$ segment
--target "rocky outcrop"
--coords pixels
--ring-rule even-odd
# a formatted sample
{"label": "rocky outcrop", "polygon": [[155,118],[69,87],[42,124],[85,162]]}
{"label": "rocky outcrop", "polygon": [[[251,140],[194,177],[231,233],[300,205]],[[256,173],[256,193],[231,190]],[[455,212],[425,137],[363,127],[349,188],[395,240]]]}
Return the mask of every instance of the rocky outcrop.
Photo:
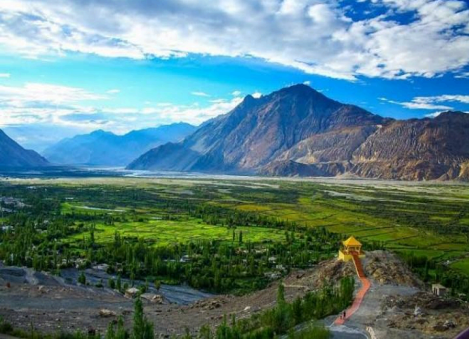
{"label": "rocky outcrop", "polygon": [[469,159],[469,115],[461,112],[446,112],[433,119],[428,119],[404,121],[396,121],[385,126],[367,139],[353,155],[354,167],[350,170],[359,176],[368,177],[376,177],[386,179],[422,180],[439,179],[443,180],[454,179],[467,179],[467,163]]}

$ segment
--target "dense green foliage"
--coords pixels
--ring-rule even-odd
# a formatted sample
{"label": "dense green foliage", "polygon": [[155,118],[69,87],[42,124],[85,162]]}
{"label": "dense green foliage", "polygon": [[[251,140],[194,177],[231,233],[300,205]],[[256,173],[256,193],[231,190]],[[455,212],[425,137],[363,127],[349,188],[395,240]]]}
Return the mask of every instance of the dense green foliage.
{"label": "dense green foliage", "polygon": [[[251,212],[233,211],[226,208],[212,206],[202,202],[174,201],[168,198],[159,211],[172,211],[177,208],[179,214],[162,214],[162,219],[192,218],[201,225],[216,225],[232,235],[225,240],[211,239],[160,245],[151,239],[143,237],[124,237],[117,231],[105,242],[96,241],[100,231],[96,224],[112,225],[125,219],[146,219],[139,222],[144,223],[148,217],[138,217],[134,211],[119,214],[72,210],[63,211],[63,202],[72,191],[56,187],[32,190],[13,188],[17,196],[19,191],[27,206],[19,211],[8,215],[6,222],[14,226],[14,230],[0,233],[0,258],[10,265],[23,265],[59,273],[60,269],[78,265],[83,269],[97,263],[109,264],[109,272],[135,280],[163,281],[173,283],[185,282],[196,288],[220,292],[246,292],[264,287],[273,278],[277,278],[287,273],[293,268],[306,268],[335,254],[340,238],[338,234],[329,232],[324,228],[307,228],[296,223],[257,215]],[[283,236],[278,240],[251,241],[238,227],[259,228],[281,230]],[[112,280],[110,287],[122,290],[124,286]],[[95,198],[95,189],[88,189],[87,199]],[[77,281],[86,285],[86,277],[82,272]],[[76,241],[71,242],[69,237],[80,233]],[[135,192],[131,189],[127,194],[135,199]],[[121,197],[125,194],[119,190],[115,193]],[[78,195],[84,195],[83,188]]]}
{"label": "dense green foliage", "polygon": [[458,271],[449,269],[448,266],[442,263],[438,263],[436,259],[429,259],[424,256],[417,256],[412,253],[402,253],[402,255],[404,260],[414,272],[418,274],[423,281],[428,282],[438,282],[449,288],[452,296],[460,296],[464,299],[469,300],[469,276],[462,274]]}
{"label": "dense green foliage", "polygon": [[[452,287],[455,294],[467,294],[469,227],[468,207],[469,191],[466,186],[408,185],[369,185],[278,181],[271,182],[164,180],[104,179],[70,182],[40,181],[0,183],[0,197],[19,199],[27,206],[20,208],[0,199],[2,211],[1,224],[11,226],[0,232],[0,258],[9,264],[29,266],[58,273],[63,268],[77,265],[82,269],[97,263],[107,263],[116,277],[113,288],[121,290],[125,287],[117,282],[117,276],[151,282],[173,283],[186,282],[195,287],[218,292],[246,292],[263,287],[272,279],[279,278],[294,268],[306,268],[335,254],[341,239],[352,233],[363,242],[366,250],[384,248],[396,251],[428,282],[439,282]],[[85,284],[87,277],[80,277]]]}

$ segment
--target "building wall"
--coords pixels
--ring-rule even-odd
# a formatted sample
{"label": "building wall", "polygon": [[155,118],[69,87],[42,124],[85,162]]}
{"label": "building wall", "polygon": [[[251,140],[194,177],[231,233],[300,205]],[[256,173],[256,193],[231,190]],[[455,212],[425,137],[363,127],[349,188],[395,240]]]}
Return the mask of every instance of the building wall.
{"label": "building wall", "polygon": [[[353,260],[353,256],[349,254],[344,253],[342,250],[339,250],[339,254],[338,259],[343,261],[346,262]],[[359,258],[364,258],[365,256],[365,254],[364,253],[359,255]]]}

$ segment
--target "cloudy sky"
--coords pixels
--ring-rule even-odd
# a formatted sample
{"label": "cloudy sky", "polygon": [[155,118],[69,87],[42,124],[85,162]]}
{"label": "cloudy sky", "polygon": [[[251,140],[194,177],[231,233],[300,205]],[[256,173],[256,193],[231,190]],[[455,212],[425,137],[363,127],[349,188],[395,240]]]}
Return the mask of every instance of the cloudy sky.
{"label": "cloudy sky", "polygon": [[215,0],[0,0],[0,127],[25,146],[40,150],[61,138],[98,129],[122,133],[135,129],[182,121],[198,124],[210,118],[228,111],[248,94],[261,95],[294,83],[305,83],[337,100],[358,105],[380,115],[398,118],[426,117],[451,109],[469,111],[469,8],[467,1],[417,0]]}

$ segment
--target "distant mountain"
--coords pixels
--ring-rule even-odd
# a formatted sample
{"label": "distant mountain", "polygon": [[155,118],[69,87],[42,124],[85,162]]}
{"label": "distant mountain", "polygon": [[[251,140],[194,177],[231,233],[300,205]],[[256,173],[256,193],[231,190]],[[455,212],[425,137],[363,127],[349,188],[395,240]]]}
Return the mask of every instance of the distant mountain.
{"label": "distant mountain", "polygon": [[41,167],[49,165],[48,161],[42,157],[37,153],[31,150],[27,150],[22,147],[17,143],[9,137],[0,129],[0,168],[32,168]]}
{"label": "distant mountain", "polygon": [[227,114],[209,121],[182,142],[162,145],[144,154],[129,165],[128,169],[137,169],[259,174],[289,176],[334,176],[348,174],[369,178],[419,180],[442,179],[469,179],[469,114],[458,112],[446,112],[433,119],[418,119],[399,121],[378,116],[356,106],[339,103],[304,85],[295,85],[256,99],[248,95],[241,104]]}
{"label": "distant mountain", "polygon": [[[352,105],[345,105],[330,99],[306,85],[295,85],[256,99],[248,95],[242,103],[229,113],[207,123],[183,142],[175,145],[165,145],[152,150],[128,166],[134,169],[157,169],[255,173],[276,159],[303,140],[319,134],[351,127],[371,126],[371,133],[387,120]],[[168,157],[168,148],[171,148],[171,157]]]}
{"label": "distant mountain", "polygon": [[79,135],[72,138],[68,138],[61,141],[55,145],[46,149],[43,153],[52,163],[59,164],[76,164],[110,166],[124,166],[137,157],[151,149],[157,146],[171,141],[175,142],[183,140],[187,136],[195,131],[197,127],[184,123],[175,123],[177,124],[166,125],[158,127],[132,131],[122,136],[100,130],[84,135]]}

